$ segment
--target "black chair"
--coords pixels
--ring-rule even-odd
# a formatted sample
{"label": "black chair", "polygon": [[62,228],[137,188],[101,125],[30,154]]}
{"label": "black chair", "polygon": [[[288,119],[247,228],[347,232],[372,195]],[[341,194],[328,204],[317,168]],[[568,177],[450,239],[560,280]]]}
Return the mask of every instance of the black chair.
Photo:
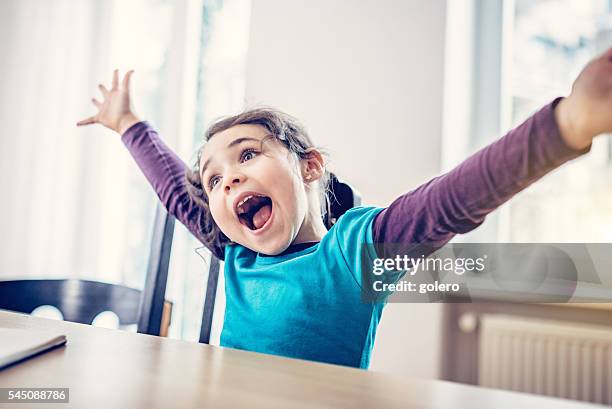
{"label": "black chair", "polygon": [[62,313],[65,320],[89,325],[100,312],[111,311],[117,315],[121,325],[137,324],[137,332],[160,336],[164,309],[170,305],[164,300],[173,234],[175,220],[159,205],[156,213],[148,267],[144,291],[120,285],[76,279],[0,281],[0,309],[4,309],[28,314],[38,307],[44,305],[54,306]]}
{"label": "black chair", "polygon": [[[324,222],[328,229],[332,227],[341,215],[351,208],[362,205],[361,196],[358,191],[346,183],[339,180],[334,174],[330,174],[329,192],[328,193],[329,205],[327,213],[324,218]],[[212,254],[211,256],[208,279],[205,299],[203,313],[199,342],[208,344],[210,340],[213,318],[214,308],[220,268],[220,260]]]}

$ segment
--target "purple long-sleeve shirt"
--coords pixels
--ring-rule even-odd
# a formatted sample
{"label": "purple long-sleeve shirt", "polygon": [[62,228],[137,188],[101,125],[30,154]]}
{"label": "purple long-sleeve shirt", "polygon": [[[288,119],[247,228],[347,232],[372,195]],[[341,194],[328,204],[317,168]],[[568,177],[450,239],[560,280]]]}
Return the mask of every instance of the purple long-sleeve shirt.
{"label": "purple long-sleeve shirt", "polygon": [[[427,243],[434,247],[440,247],[458,233],[465,233],[479,226],[488,214],[520,191],[558,166],[589,151],[590,147],[578,151],[567,146],[562,139],[553,112],[559,98],[543,108],[506,135],[471,156],[451,171],[435,178],[415,189],[400,196],[376,216],[373,223],[373,238],[375,243]],[[145,122],[139,122],[126,131],[121,138],[169,212],[180,221],[205,245],[198,222],[204,210],[193,202],[187,193],[185,177],[187,166],[160,138],[154,129]]]}

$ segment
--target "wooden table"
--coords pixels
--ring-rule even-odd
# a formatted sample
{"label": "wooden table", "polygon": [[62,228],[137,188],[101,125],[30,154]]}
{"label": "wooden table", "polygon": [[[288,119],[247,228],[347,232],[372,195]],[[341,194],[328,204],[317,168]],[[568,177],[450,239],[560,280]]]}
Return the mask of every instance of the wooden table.
{"label": "wooden table", "polygon": [[520,408],[594,408],[598,406],[525,394],[487,389],[441,381],[433,381],[405,378],[376,372],[316,363],[125,332],[33,317],[0,311],[0,327],[63,331],[68,337],[67,345],[0,371],[0,387],[70,387],[70,404],[0,404],[0,407],[73,408],[284,408],[472,408]]}

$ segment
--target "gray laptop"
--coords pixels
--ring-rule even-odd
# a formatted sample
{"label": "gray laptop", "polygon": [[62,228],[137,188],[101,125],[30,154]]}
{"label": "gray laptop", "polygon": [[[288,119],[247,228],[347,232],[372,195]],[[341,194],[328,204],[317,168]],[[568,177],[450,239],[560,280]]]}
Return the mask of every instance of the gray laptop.
{"label": "gray laptop", "polygon": [[64,344],[67,342],[65,335],[57,332],[47,332],[22,329],[4,328],[0,328],[0,369],[51,349]]}

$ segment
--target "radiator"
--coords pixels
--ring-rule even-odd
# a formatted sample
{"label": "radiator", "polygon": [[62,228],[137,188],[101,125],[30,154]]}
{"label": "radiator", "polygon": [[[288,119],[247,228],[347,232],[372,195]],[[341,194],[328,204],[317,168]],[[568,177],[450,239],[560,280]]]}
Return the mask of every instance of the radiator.
{"label": "radiator", "polygon": [[612,404],[612,328],[568,322],[517,318],[513,316],[483,314],[479,321],[478,381],[481,386],[525,392],[606,404]]}

